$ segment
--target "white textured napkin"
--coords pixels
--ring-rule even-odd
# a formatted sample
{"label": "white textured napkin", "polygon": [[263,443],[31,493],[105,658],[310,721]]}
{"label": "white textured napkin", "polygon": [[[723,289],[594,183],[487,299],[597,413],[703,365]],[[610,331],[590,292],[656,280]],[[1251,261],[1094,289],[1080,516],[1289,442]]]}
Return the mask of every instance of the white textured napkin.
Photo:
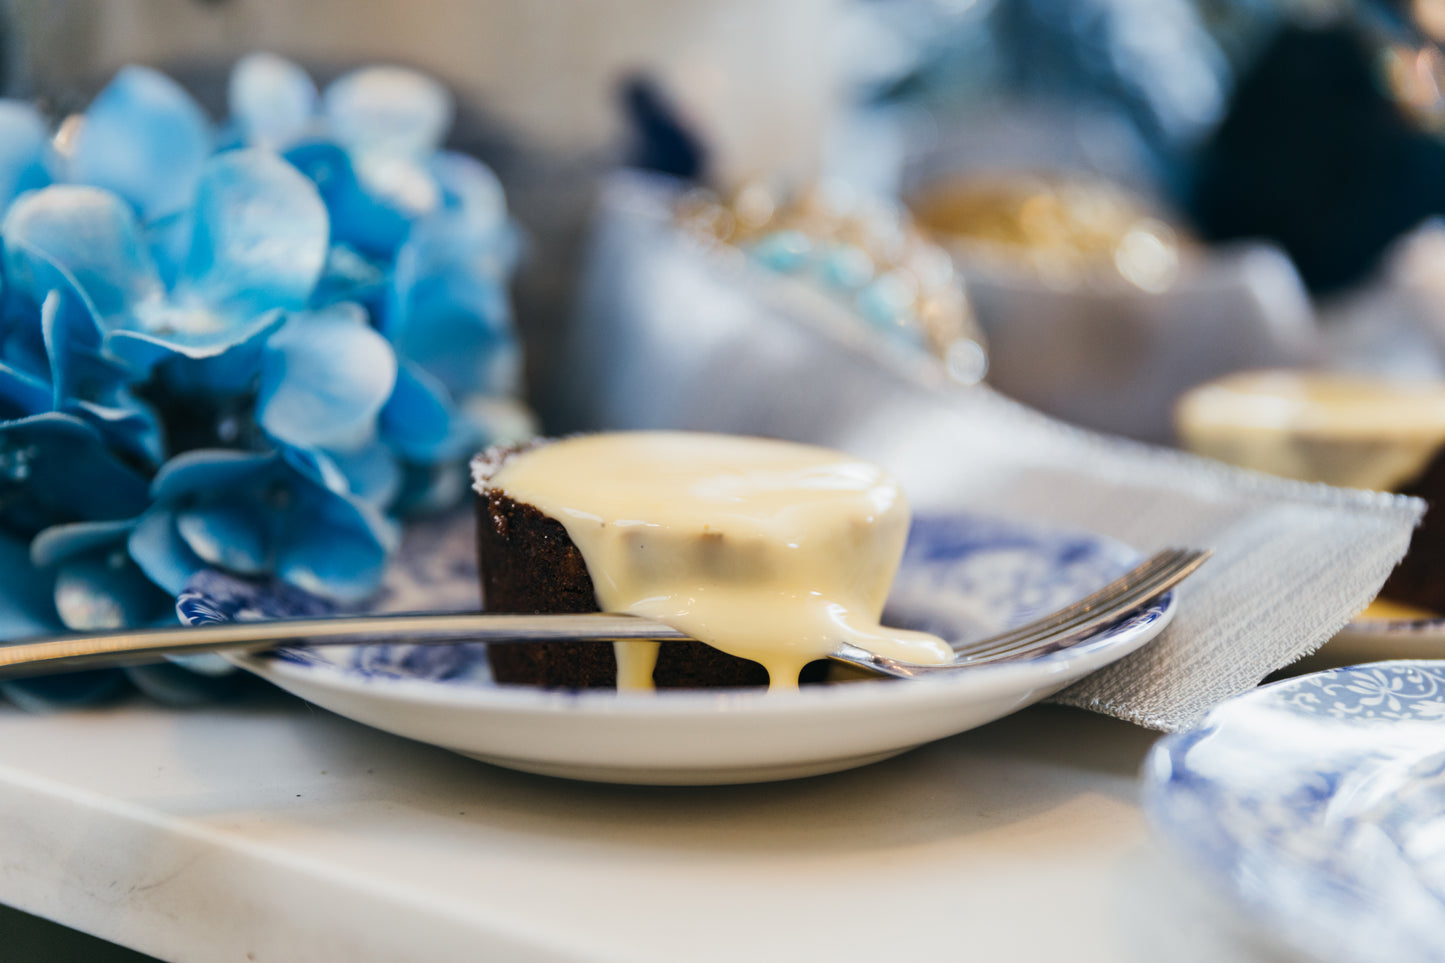
{"label": "white textured napkin", "polygon": [[1219,701],[1255,686],[1265,675],[1316,649],[1368,604],[1406,548],[1424,505],[1419,500],[1280,480],[1066,426],[982,388],[953,387],[932,365],[885,348],[860,332],[825,298],[737,259],[705,252],[670,226],[668,185],[627,175],[611,183],[603,198],[577,322],[561,359],[578,376],[563,404],[577,427],[672,427],[763,434],[829,445],[881,462],[899,476],[917,510],[963,509],[1098,531],[1148,552],[1167,546],[1209,547],[1216,555],[1182,587],[1178,617],[1156,642],[1063,692],[1056,699],[1164,730],[1188,727]]}

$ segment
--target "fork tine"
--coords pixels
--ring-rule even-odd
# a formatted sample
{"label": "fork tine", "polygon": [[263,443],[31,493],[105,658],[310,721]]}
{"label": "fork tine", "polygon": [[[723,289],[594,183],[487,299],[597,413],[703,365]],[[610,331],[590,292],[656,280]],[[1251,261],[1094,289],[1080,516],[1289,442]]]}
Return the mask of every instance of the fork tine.
{"label": "fork tine", "polygon": [[[845,642],[829,654],[832,659],[880,674],[897,678],[912,679],[960,671],[985,664],[1014,659],[1052,645],[1066,647],[1101,625],[1122,617],[1163,594],[1196,569],[1211,555],[1210,551],[1169,550],[1152,557],[1140,566],[1067,609],[1009,633],[979,641],[980,649],[955,647],[962,657],[944,664],[920,664],[893,659]],[[1072,618],[1060,618],[1073,612]]]}
{"label": "fork tine", "polygon": [[1181,549],[1167,549],[1152,556],[1134,568],[1089,595],[1066,607],[1041,618],[985,639],[955,647],[957,649],[972,649],[985,645],[989,646],[1011,644],[1033,636],[1054,632],[1095,611],[1102,605],[1111,605],[1124,590],[1143,583],[1172,568],[1190,555],[1189,551]]}
{"label": "fork tine", "polygon": [[1079,603],[1090,603],[1086,609],[1076,608],[1073,618],[1060,620],[1054,615],[1035,624],[1040,628],[1025,626],[1013,633],[982,640],[975,644],[955,647],[960,664],[973,664],[1017,656],[1112,621],[1162,595],[1198,568],[1212,554],[1207,551],[1193,552],[1177,550],[1154,557],[1166,557],[1161,568],[1147,564],[1146,577],[1135,581],[1133,571]]}
{"label": "fork tine", "polygon": [[1197,568],[1204,558],[1186,553],[1138,581],[1126,576],[1096,603],[1078,611],[1069,619],[1007,638],[984,639],[973,645],[960,646],[963,655],[974,660],[984,657],[997,657],[1023,651],[1035,646],[1051,642],[1062,636],[1077,634],[1113,620],[1161,595]]}

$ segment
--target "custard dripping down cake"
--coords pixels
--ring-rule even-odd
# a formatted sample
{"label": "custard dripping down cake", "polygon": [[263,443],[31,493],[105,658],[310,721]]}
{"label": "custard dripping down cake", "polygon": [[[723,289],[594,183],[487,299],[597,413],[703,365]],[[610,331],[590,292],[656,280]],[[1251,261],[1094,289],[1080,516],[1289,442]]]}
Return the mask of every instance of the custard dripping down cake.
{"label": "custard dripping down cake", "polygon": [[483,594],[488,611],[519,613],[625,612],[658,620],[697,638],[697,642],[536,643],[492,646],[491,661],[497,681],[571,688],[616,685],[620,688],[769,685],[782,690],[819,675],[819,662],[841,639],[889,656],[920,662],[943,662],[953,655],[945,642],[932,635],[882,627],[878,621],[906,542],[910,515],[899,485],[879,467],[827,449],[765,439],[681,432],[628,432],[580,436],[485,452],[472,461]]}

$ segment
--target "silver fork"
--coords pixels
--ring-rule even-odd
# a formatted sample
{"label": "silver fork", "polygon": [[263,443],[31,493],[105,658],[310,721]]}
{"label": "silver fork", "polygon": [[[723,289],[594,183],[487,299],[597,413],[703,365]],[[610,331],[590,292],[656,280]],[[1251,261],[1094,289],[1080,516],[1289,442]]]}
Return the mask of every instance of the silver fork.
{"label": "silver fork", "polygon": [[[0,647],[0,679],[113,666],[153,663],[166,656],[196,654],[209,651],[258,652],[284,645],[367,644],[402,640],[419,645],[464,642],[523,643],[550,641],[685,640],[691,637],[661,623],[625,614],[512,615],[479,613],[404,613],[358,616],[328,616],[166,627],[40,637]],[[1201,564],[1209,552],[1164,551],[1074,605],[1005,633],[955,647],[959,659],[943,665],[922,665],[889,659],[845,642],[828,657],[887,676],[908,678],[1030,655],[1052,646],[1066,645],[1161,596]]]}
{"label": "silver fork", "polygon": [[902,678],[915,678],[988,664],[1026,659],[1050,651],[1059,651],[1093,635],[1096,630],[1116,621],[1158,599],[1201,566],[1212,553],[1208,550],[1175,549],[1163,550],[1105,586],[1063,609],[1005,632],[977,640],[954,644],[955,660],[941,664],[920,664],[889,658],[846,642],[828,656],[832,659],[884,675]]}

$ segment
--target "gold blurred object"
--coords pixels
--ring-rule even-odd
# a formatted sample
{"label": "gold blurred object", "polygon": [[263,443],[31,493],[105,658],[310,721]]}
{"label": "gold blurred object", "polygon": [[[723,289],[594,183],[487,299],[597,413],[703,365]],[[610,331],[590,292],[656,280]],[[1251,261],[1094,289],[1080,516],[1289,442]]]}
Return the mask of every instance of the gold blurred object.
{"label": "gold blurred object", "polygon": [[1437,43],[1445,43],[1445,0],[1411,0],[1409,7],[1410,18],[1415,25],[1426,37]]}
{"label": "gold blurred object", "polygon": [[678,200],[675,219],[690,235],[708,245],[724,245],[748,253],[753,260],[779,273],[803,276],[848,305],[870,325],[901,342],[914,342],[940,360],[953,380],[970,384],[981,380],[987,369],[987,345],[948,252],[915,228],[905,207],[874,198],[862,197],[840,186],[818,184],[793,194],[783,194],[754,181],[726,199],[706,190],[691,191]]}
{"label": "gold blurred object", "polygon": [[1004,175],[958,178],[920,193],[910,204],[920,225],[948,241],[967,245],[969,256],[994,257],[1030,269],[1050,286],[1071,287],[1085,284],[1102,273],[1112,274],[1147,292],[1166,291],[1178,277],[1182,243],[1175,229],[1150,213],[1138,199],[1105,181]]}
{"label": "gold blurred object", "polygon": [[1407,44],[1393,44],[1383,54],[1383,69],[1385,82],[1393,100],[1420,126],[1438,133],[1445,129],[1445,56],[1434,46],[1415,47]]}
{"label": "gold blurred object", "polygon": [[1416,606],[1381,598],[1377,598],[1357,617],[1361,620],[1391,620],[1410,621],[1431,620],[1441,618],[1438,613]]}
{"label": "gold blurred object", "polygon": [[1291,478],[1362,489],[1395,490],[1414,479],[1445,444],[1445,383],[1411,382],[1338,373],[1278,370],[1237,373],[1193,388],[1180,399],[1174,414],[1180,442],[1188,450],[1239,466]]}

